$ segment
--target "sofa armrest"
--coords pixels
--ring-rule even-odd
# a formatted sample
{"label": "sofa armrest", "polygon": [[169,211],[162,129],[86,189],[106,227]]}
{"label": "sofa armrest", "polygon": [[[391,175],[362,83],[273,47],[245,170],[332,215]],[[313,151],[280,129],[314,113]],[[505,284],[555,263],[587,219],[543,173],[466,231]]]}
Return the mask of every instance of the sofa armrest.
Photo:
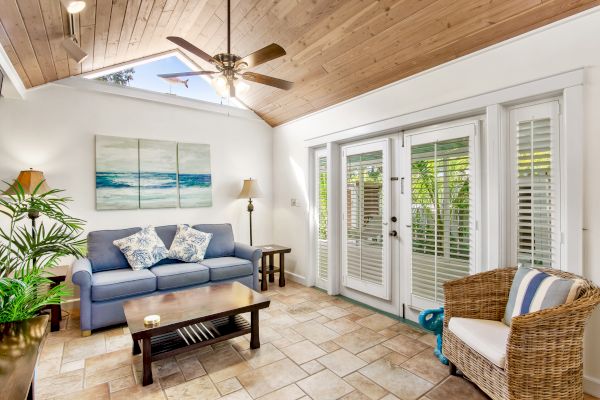
{"label": "sofa armrest", "polygon": [[239,258],[245,259],[251,261],[253,265],[253,290],[259,290],[259,261],[262,255],[262,250],[259,248],[253,247],[243,243],[236,242],[234,249],[234,255]]}
{"label": "sofa armrest", "polygon": [[472,275],[462,278],[446,282],[444,285],[444,294],[445,298],[444,307],[444,327],[447,327],[451,317],[456,317],[484,319],[500,321],[503,317],[513,278],[517,268],[502,268]]}
{"label": "sofa armrest", "polygon": [[86,258],[82,258],[75,261],[72,266],[72,282],[80,287],[80,328],[83,332],[92,330],[91,323],[92,319],[91,302],[92,276],[93,274],[90,261]]}

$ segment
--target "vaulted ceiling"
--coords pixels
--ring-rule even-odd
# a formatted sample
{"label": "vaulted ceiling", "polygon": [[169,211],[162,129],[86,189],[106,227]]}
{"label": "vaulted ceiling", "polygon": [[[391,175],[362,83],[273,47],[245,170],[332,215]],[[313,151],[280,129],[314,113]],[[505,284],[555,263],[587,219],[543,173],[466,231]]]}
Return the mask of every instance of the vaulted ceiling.
{"label": "vaulted ceiling", "polygon": [[[600,4],[599,0],[232,0],[232,52],[242,56],[273,42],[286,48],[286,56],[253,69],[258,72],[294,81],[296,85],[291,91],[284,91],[251,83],[251,90],[240,99],[271,125],[275,126],[345,100]],[[0,42],[27,88],[167,51],[176,47],[164,38],[170,35],[181,36],[210,54],[222,53],[226,48],[226,0],[86,0],[88,7],[74,19],[77,36],[83,49],[90,55],[81,65],[69,60],[60,42],[68,35],[68,15],[59,0],[0,0]],[[202,67],[209,67],[201,60],[187,54]]]}

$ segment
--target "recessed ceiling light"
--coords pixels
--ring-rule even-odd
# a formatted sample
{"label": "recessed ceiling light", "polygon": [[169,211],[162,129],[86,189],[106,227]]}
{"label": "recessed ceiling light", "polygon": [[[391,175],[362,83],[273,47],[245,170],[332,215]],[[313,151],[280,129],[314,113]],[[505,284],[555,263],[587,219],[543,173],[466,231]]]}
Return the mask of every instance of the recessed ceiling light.
{"label": "recessed ceiling light", "polygon": [[66,9],[68,13],[72,14],[76,14],[80,12],[84,9],[86,5],[85,1],[81,0],[61,0]]}

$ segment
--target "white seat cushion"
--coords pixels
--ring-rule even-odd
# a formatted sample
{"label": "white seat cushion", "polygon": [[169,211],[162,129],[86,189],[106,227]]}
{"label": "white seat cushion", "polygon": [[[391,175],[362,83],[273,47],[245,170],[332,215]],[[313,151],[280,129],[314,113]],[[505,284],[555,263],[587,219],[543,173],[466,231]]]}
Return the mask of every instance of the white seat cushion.
{"label": "white seat cushion", "polygon": [[510,328],[500,321],[452,317],[449,322],[448,329],[466,344],[478,353],[500,368],[505,368],[506,350]]}

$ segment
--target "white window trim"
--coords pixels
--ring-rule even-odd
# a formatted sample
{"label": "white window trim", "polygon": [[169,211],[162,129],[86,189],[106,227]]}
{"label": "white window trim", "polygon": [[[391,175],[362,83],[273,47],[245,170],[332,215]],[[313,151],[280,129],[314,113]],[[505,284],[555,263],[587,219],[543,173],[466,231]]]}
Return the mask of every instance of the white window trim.
{"label": "white window trim", "polygon": [[[312,207],[312,218],[314,226],[313,242],[314,252],[312,251],[313,261],[316,268],[314,272],[316,286],[322,289],[328,290],[329,284],[327,279],[322,279],[319,274],[319,235],[318,231],[320,227],[320,223],[319,219],[320,215],[320,195],[319,191],[320,179],[319,159],[325,157],[327,161],[327,169],[329,165],[329,159],[327,156],[327,148],[322,148],[314,151],[312,178],[313,192],[312,194],[314,203],[314,207]],[[330,239],[329,227],[327,227],[328,250],[329,248],[329,237]],[[328,277],[331,273],[329,265],[329,253],[328,255]],[[329,198],[327,198],[328,212],[329,217]],[[329,188],[329,178],[327,184]]]}

